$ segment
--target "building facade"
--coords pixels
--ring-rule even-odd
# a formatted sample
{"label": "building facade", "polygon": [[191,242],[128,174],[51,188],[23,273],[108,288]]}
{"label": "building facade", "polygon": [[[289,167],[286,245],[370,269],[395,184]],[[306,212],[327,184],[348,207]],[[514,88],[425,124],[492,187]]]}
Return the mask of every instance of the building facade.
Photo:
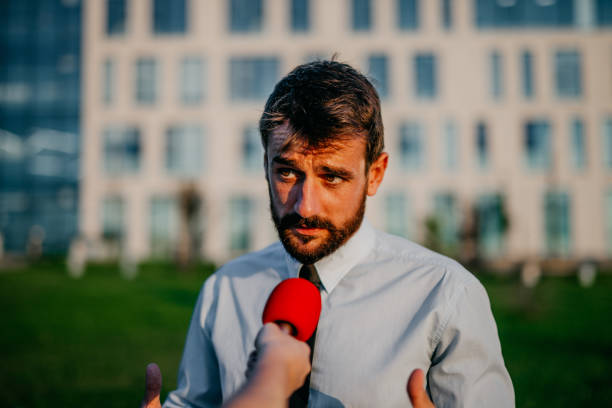
{"label": "building facade", "polygon": [[367,218],[376,226],[455,255],[471,252],[488,259],[608,259],[612,253],[612,2],[600,0],[213,0],[88,1],[84,8],[83,78],[84,82],[82,176],[80,203],[80,232],[90,242],[114,242],[133,259],[174,255],[184,240],[202,256],[220,263],[238,254],[263,247],[277,239],[270,217],[257,121],[275,82],[299,63],[335,55],[369,75],[381,95],[390,166],[378,195],[368,201]]}
{"label": "building facade", "polygon": [[81,31],[81,0],[10,0],[0,2],[0,261],[4,253],[64,253],[77,232],[78,206],[79,146]]}

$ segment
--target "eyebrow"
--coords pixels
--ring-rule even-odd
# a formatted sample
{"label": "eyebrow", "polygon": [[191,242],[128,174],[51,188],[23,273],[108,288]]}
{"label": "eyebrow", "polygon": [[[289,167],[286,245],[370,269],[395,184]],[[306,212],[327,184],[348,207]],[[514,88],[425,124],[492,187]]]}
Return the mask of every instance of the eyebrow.
{"label": "eyebrow", "polygon": [[286,165],[294,167],[298,167],[297,162],[293,160],[289,159],[279,156],[275,156],[272,160],[272,162],[279,164]]}
{"label": "eyebrow", "polygon": [[322,170],[327,173],[343,178],[347,179],[351,179],[354,177],[353,173],[347,170],[341,168],[326,166],[322,166]]}

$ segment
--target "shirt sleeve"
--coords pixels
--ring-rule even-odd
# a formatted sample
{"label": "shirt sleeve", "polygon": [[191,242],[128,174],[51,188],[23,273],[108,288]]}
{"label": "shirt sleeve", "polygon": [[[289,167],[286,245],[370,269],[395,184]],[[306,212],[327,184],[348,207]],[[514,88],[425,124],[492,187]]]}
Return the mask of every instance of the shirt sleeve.
{"label": "shirt sleeve", "polygon": [[177,381],[177,389],[169,394],[163,406],[165,408],[194,407],[217,407],[221,405],[222,399],[218,362],[212,342],[204,325],[207,309],[204,305],[205,290],[203,289],[200,294],[189,327],[181,363],[179,369]]}
{"label": "shirt sleeve", "polygon": [[448,318],[438,335],[438,341],[433,353],[432,362],[427,375],[428,391],[436,407],[514,407],[514,393],[512,383],[504,363],[496,326],[485,289],[476,279],[471,276],[463,287],[455,288],[448,304]]}

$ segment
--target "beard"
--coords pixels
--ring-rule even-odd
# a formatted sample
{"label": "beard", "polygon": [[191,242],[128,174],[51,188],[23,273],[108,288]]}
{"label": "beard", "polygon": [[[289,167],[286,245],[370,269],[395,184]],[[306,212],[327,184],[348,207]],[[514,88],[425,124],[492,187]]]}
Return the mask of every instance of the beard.
{"label": "beard", "polygon": [[[279,238],[285,249],[291,256],[303,264],[313,264],[324,257],[333,253],[347,241],[357,230],[361,224],[365,213],[366,193],[365,188],[357,211],[343,225],[337,226],[327,219],[317,216],[305,218],[294,212],[288,214],[282,217],[279,216],[274,208],[271,189],[269,187],[270,203],[270,209],[273,221],[277,231]],[[328,236],[323,238],[323,242],[314,248],[309,249],[302,246],[318,237],[300,234],[290,230],[296,228],[320,228],[324,229],[328,232]]]}

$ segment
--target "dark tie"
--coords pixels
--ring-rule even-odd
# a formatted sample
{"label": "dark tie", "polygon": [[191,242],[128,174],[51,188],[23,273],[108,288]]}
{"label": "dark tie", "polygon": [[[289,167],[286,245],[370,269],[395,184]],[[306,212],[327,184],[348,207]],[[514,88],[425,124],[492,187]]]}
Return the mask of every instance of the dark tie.
{"label": "dark tie", "polygon": [[[307,407],[309,394],[310,382],[310,374],[308,374],[302,387],[295,391],[291,396],[289,400],[289,407],[294,408]],[[304,264],[299,272],[299,277],[307,280],[312,283],[320,290],[322,286],[320,279],[315,267],[312,265]],[[316,335],[316,327],[313,334],[307,341],[307,343],[311,349],[310,360],[312,364],[313,354],[314,356],[314,346]]]}

